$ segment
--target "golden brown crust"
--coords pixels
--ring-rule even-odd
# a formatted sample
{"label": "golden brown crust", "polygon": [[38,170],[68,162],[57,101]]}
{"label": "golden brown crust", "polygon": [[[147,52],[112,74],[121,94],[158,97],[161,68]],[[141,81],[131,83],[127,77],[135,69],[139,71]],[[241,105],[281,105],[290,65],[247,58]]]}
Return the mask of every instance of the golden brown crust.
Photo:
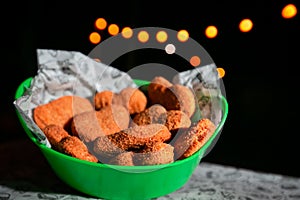
{"label": "golden brown crust", "polygon": [[190,128],[186,131],[181,133],[182,134],[178,134],[172,143],[174,147],[175,157],[177,159],[181,159],[186,158],[190,156],[200,149],[207,141],[212,135],[217,127],[213,124],[213,122],[208,119],[202,119],[197,122],[192,124]]}
{"label": "golden brown crust", "polygon": [[176,132],[177,130],[182,128],[186,128],[190,127],[191,123],[191,121],[187,114],[180,110],[170,110],[165,113],[166,114],[161,115],[160,120],[162,123],[165,118],[165,120],[164,125],[172,132]]}
{"label": "golden brown crust", "polygon": [[43,130],[44,133],[47,138],[52,146],[55,148],[57,148],[59,142],[64,138],[70,136],[68,132],[66,131],[60,126],[53,124],[49,125],[47,125]]}
{"label": "golden brown crust", "polygon": [[111,106],[112,102],[112,101],[114,94],[112,91],[106,90],[105,91],[97,92],[94,97],[94,102],[95,106],[94,104],[96,110],[100,110],[102,108],[106,106]]}
{"label": "golden brown crust", "polygon": [[154,104],[143,111],[139,113],[134,116],[130,126],[139,125],[145,125],[155,123],[159,123],[161,124],[165,122],[166,120],[161,117],[161,115],[167,112],[165,108],[162,106],[158,104]]}
{"label": "golden brown crust", "polygon": [[42,130],[48,125],[53,124],[55,124],[62,127],[66,130],[70,130],[71,120],[73,116],[79,113],[87,111],[90,111],[94,109],[92,105],[88,99],[82,97],[76,96],[63,96],[50,102],[42,105],[37,106],[33,111],[33,118],[38,127]]}
{"label": "golden brown crust", "polygon": [[108,164],[118,165],[127,166],[133,166],[135,165],[133,161],[133,157],[134,153],[130,151],[128,152],[121,153],[115,156],[108,161]]}

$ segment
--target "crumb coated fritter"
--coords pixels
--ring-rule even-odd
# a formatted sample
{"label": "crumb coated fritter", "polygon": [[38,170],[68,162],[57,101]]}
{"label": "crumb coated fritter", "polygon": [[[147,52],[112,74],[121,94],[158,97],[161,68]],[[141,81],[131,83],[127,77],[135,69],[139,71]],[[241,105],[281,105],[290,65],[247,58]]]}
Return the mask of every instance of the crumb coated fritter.
{"label": "crumb coated fritter", "polygon": [[171,145],[166,143],[160,142],[156,142],[149,146],[148,146],[140,152],[134,154],[134,161],[135,165],[152,165],[165,164],[170,163],[174,161],[174,147]]}
{"label": "crumb coated fritter", "polygon": [[112,101],[114,94],[112,91],[108,90],[103,90],[105,91],[98,92],[95,94],[94,99],[94,105],[96,110],[100,110],[102,108],[106,106],[111,106],[112,102]]}
{"label": "crumb coated fritter", "polygon": [[175,159],[181,159],[186,158],[190,156],[200,149],[207,141],[212,135],[215,131],[216,127],[213,122],[208,119],[204,118],[202,119],[201,119],[197,122],[193,123],[190,128],[180,134],[178,134],[172,142],[173,147],[174,145]]}
{"label": "crumb coated fritter", "polygon": [[166,113],[167,112],[165,108],[162,106],[158,104],[154,104],[143,111],[135,115],[132,120],[130,126],[139,125],[145,125],[155,123],[159,123],[161,124],[165,122],[166,121],[161,115]]}
{"label": "crumb coated fritter", "polygon": [[138,88],[127,87],[127,88],[122,89],[119,94],[116,94],[113,99],[113,104],[120,104],[127,108],[130,114],[140,113],[141,112],[146,109],[147,103],[147,98],[143,92]]}
{"label": "crumb coated fritter", "polygon": [[51,125],[47,125],[43,130],[44,133],[47,138],[52,146],[55,148],[57,148],[59,142],[64,138],[70,136],[68,132],[60,126],[53,124],[49,124]]}
{"label": "crumb coated fritter", "polygon": [[59,142],[58,147],[58,151],[62,152],[63,153],[79,159],[88,161],[93,162],[98,162],[98,159],[93,155],[89,152],[87,147],[78,137],[74,136],[69,136],[64,138]]}
{"label": "crumb coated fritter", "polygon": [[48,125],[53,124],[54,124],[58,125],[62,127],[66,130],[70,130],[71,120],[74,115],[87,111],[90,111],[94,109],[92,105],[88,99],[78,96],[63,96],[48,103],[41,105],[37,106],[33,111],[33,118],[38,127],[42,130]]}
{"label": "crumb coated fritter", "polygon": [[130,118],[129,114],[124,106],[120,105],[113,105],[104,107],[98,111],[92,111],[79,114],[74,117],[71,126],[72,133],[80,138],[85,142],[90,142],[94,140],[100,136],[112,134],[121,130],[128,128],[129,124]]}
{"label": "crumb coated fritter", "polygon": [[[158,121],[164,122],[164,124],[171,132],[171,133],[175,132],[174,133],[178,131],[178,129],[191,127],[189,126],[191,125],[191,121],[187,114],[180,110],[170,110],[160,116],[160,120]],[[164,120],[166,121],[163,121]]]}
{"label": "crumb coated fritter", "polygon": [[100,137],[95,140],[94,145],[94,151],[98,154],[102,154],[102,152],[111,154],[120,153],[120,151],[126,151],[136,149],[140,149],[146,145],[151,143],[158,142],[163,142],[171,138],[171,134],[168,129],[164,125],[158,124],[150,124],[148,125],[131,127],[129,128],[107,136],[105,137]]}
{"label": "crumb coated fritter", "polygon": [[119,154],[125,152],[125,150],[120,148],[118,145],[118,144],[111,140],[110,139],[108,136],[99,136],[101,137],[97,137],[93,142],[93,150],[94,154],[100,161],[104,163],[108,161],[106,160],[109,160]]}
{"label": "crumb coated fritter", "polygon": [[117,155],[110,159],[107,163],[110,164],[116,165],[129,166],[133,166],[135,165],[133,161],[133,158],[134,152],[130,151],[122,153],[121,153]]}
{"label": "crumb coated fritter", "polygon": [[180,110],[184,112],[190,117],[194,114],[196,108],[196,104],[195,97],[191,89],[186,86],[178,84],[173,84],[171,83],[167,80],[162,77],[155,77],[151,82],[148,87],[148,94],[151,106],[153,104],[160,104],[168,110]]}

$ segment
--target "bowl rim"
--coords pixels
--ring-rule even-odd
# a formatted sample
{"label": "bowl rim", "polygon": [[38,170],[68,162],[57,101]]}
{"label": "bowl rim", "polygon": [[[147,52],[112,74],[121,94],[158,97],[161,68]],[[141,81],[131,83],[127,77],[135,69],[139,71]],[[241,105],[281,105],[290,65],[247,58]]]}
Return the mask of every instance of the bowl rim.
{"label": "bowl rim", "polygon": [[[112,168],[122,170],[152,170],[179,165],[194,159],[197,157],[202,156],[215,138],[219,135],[223,127],[228,115],[228,103],[226,98],[222,94],[220,97],[222,104],[222,116],[221,120],[213,134],[205,143],[199,150],[192,155],[184,159],[177,160],[171,163],[154,165],[136,166],[125,166],[102,163],[97,162],[97,163],[79,159],[62,153],[55,150],[46,146],[46,145],[39,142],[38,141],[32,132],[28,127],[25,130],[30,140],[42,150],[71,161],[77,162],[79,163],[96,167],[108,168]],[[17,88],[15,95],[15,100],[21,97],[30,86],[31,82],[33,78],[29,77],[23,81]],[[135,83],[143,85],[151,83],[145,80],[134,79]],[[24,120],[17,109],[15,109],[17,113],[19,119],[21,123],[25,124]]]}

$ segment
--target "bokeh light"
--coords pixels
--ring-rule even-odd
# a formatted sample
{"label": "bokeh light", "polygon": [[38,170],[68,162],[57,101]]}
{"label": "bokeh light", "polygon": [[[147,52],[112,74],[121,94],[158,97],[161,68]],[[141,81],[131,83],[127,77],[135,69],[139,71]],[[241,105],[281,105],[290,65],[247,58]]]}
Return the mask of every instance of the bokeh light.
{"label": "bokeh light", "polygon": [[192,56],[190,59],[190,64],[195,67],[199,66],[201,61],[200,57],[198,56]]}
{"label": "bokeh light", "polygon": [[161,43],[167,42],[166,41],[168,38],[168,36],[166,32],[164,31],[159,31],[158,33],[157,31],[156,37],[157,41]]}
{"label": "bokeh light", "polygon": [[287,19],[289,18],[293,18],[297,13],[297,9],[295,5],[293,4],[289,4],[287,5],[283,8],[281,13],[282,17]]}
{"label": "bokeh light", "polygon": [[165,50],[167,54],[174,54],[176,50],[176,47],[172,44],[168,44],[165,46]]}
{"label": "bokeh light", "polygon": [[107,24],[106,20],[103,18],[98,18],[95,22],[95,27],[100,30],[104,30],[106,28]]}
{"label": "bokeh light", "polygon": [[222,68],[217,68],[218,73],[219,77],[219,78],[223,78],[225,75],[225,70]]}
{"label": "bokeh light", "polygon": [[253,25],[253,22],[249,19],[245,19],[241,20],[241,21],[239,25],[239,28],[241,32],[248,32],[252,29]]}
{"label": "bokeh light", "polygon": [[89,36],[89,38],[90,42],[94,44],[98,44],[101,40],[101,37],[99,33],[97,32],[92,32]]}
{"label": "bokeh light", "polygon": [[182,42],[184,42],[188,40],[189,38],[189,34],[187,30],[182,30],[178,31],[177,35],[177,39]]}
{"label": "bokeh light", "polygon": [[218,33],[218,28],[217,30],[216,26],[211,25],[209,26],[205,29],[205,34],[207,38],[215,38],[216,37]]}
{"label": "bokeh light", "polygon": [[140,31],[138,34],[138,40],[143,43],[147,42],[149,40],[149,36],[148,32],[144,31]]}
{"label": "bokeh light", "polygon": [[119,29],[118,25],[114,24],[110,24],[108,27],[108,33],[111,35],[115,35],[119,33]]}
{"label": "bokeh light", "polygon": [[124,27],[121,32],[122,36],[127,39],[132,37],[133,33],[133,30],[129,27]]}

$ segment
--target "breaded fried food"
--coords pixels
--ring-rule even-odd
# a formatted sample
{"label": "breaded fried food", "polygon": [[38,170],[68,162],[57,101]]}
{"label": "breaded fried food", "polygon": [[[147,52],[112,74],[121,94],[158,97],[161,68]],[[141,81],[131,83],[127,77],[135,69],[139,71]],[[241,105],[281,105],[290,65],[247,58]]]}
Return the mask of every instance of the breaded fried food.
{"label": "breaded fried food", "polygon": [[117,155],[110,159],[107,163],[109,164],[125,166],[133,166],[135,165],[133,161],[133,158],[134,152],[130,151],[122,153],[121,153]]}
{"label": "breaded fried food", "polygon": [[112,102],[112,101],[114,94],[113,92],[108,90],[103,90],[105,91],[97,92],[94,97],[94,102],[95,110],[100,110],[102,108],[106,106],[111,106]]}
{"label": "breaded fried food", "polygon": [[147,105],[147,98],[145,94],[138,88],[137,88],[128,87],[121,90],[120,93],[115,95],[112,100],[113,104],[120,104],[127,108],[130,114],[140,113],[141,112],[145,110]]}
{"label": "breaded fried food", "polygon": [[79,159],[88,161],[93,162],[98,162],[98,160],[94,155],[90,153],[87,147],[78,137],[74,136],[68,136],[64,138],[58,143],[58,151],[62,152],[63,153]]}
{"label": "breaded fried food", "polygon": [[71,126],[72,133],[80,138],[85,142],[90,142],[94,140],[100,136],[112,134],[128,128],[130,120],[130,116],[126,108],[121,105],[113,104],[110,106],[106,106],[98,111],[92,111],[81,113],[75,116],[74,117]]}
{"label": "breaded fried food", "polygon": [[174,147],[171,145],[166,143],[160,142],[156,142],[149,146],[148,146],[140,152],[134,154],[134,161],[135,165],[154,165],[172,163],[174,160]]}
{"label": "breaded fried food", "polygon": [[125,151],[132,150],[138,150],[149,144],[156,142],[163,142],[168,140],[171,138],[171,134],[168,129],[164,125],[160,124],[150,124],[148,125],[131,127],[127,129],[119,131],[119,132],[106,136],[107,140],[102,137],[98,138],[97,139],[94,144],[94,152],[98,153],[105,152],[110,152],[114,153],[119,151],[120,149]]}
{"label": "breaded fried food", "polygon": [[[163,123],[173,135],[174,134],[179,130],[177,129],[185,128],[189,128],[191,124],[191,121],[187,114],[180,110],[168,110],[167,112],[161,115],[159,121]],[[163,121],[164,120],[166,121]]]}
{"label": "breaded fried food", "polygon": [[160,104],[168,110],[180,110],[184,112],[190,117],[194,114],[196,107],[196,102],[195,97],[191,89],[186,86],[178,84],[173,84],[169,82],[169,81],[162,77],[155,77],[151,82],[148,87],[148,92],[149,100],[151,104]]}
{"label": "breaded fried food", "polygon": [[70,129],[71,121],[74,115],[87,111],[89,111],[94,110],[94,109],[91,103],[88,99],[78,96],[62,96],[48,103],[41,105],[37,106],[33,111],[33,118],[38,127],[42,130],[48,125],[53,124],[59,125],[69,132]]}
{"label": "breaded fried food", "polygon": [[143,111],[135,115],[132,120],[130,126],[139,125],[145,125],[154,123],[158,123],[163,124],[166,120],[166,115],[164,115],[165,117],[164,119],[161,115],[166,113],[167,112],[165,108],[162,106],[158,104],[154,104]]}
{"label": "breaded fried food", "polygon": [[100,161],[104,163],[121,153],[125,152],[125,150],[120,148],[117,143],[114,142],[116,141],[112,141],[108,136],[99,136],[101,137],[97,137],[93,142],[93,150],[94,154]]}
{"label": "breaded fried food", "polygon": [[173,139],[171,143],[174,147],[175,159],[181,159],[186,158],[190,156],[200,149],[208,140],[212,135],[216,129],[216,127],[212,121],[206,118],[202,118],[204,119],[201,119],[197,122],[193,123],[190,128],[186,131],[176,135],[177,136]]}
{"label": "breaded fried food", "polygon": [[68,132],[60,126],[53,124],[49,124],[51,125],[48,125],[42,130],[52,146],[55,150],[57,147],[59,142],[64,138],[70,136]]}

